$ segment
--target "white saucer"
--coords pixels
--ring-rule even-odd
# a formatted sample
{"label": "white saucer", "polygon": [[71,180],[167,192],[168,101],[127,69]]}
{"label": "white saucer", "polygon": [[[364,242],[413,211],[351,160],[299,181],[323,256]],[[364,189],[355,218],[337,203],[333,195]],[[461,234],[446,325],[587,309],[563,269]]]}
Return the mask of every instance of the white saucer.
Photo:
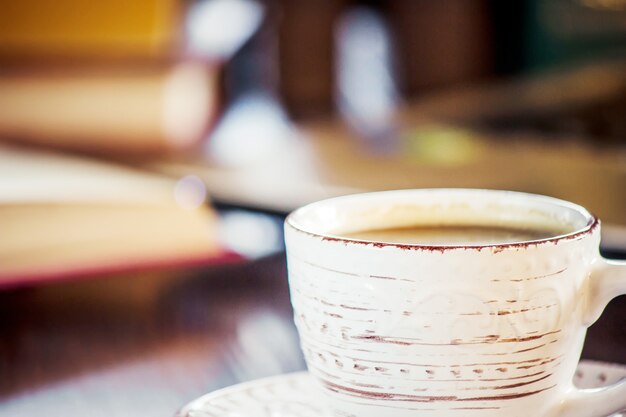
{"label": "white saucer", "polygon": [[[305,372],[301,372],[266,378],[236,385],[207,394],[193,401],[183,408],[176,416],[180,417],[330,417],[319,402],[319,395],[317,387],[311,377]],[[620,365],[589,361],[582,361],[579,365],[575,378],[575,384],[581,388],[595,388],[611,384],[618,381],[626,376],[626,365]],[[612,417],[626,416],[621,414],[616,414]]]}

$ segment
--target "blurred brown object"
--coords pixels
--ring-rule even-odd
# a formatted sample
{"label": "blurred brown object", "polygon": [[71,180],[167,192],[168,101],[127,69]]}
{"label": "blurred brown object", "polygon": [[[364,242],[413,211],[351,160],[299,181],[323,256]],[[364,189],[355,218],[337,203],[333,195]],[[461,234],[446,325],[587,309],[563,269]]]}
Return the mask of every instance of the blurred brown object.
{"label": "blurred brown object", "polygon": [[30,0],[28,1],[0,1],[0,59],[56,57],[76,58],[85,57],[148,57],[159,56],[169,53],[179,40],[180,34],[181,0],[113,0],[85,2],[80,0]]}
{"label": "blurred brown object", "polygon": [[102,65],[98,67],[48,68],[44,70],[6,70],[0,73],[0,138],[33,143],[56,147],[96,152],[136,153],[155,152],[189,148],[203,138],[218,110],[218,67],[200,63],[188,62],[169,64],[165,63],[138,66]]}
{"label": "blurred brown object", "polygon": [[282,17],[279,30],[280,78],[280,85],[281,93],[288,107],[296,117],[307,117],[330,113],[333,108],[334,79],[333,72],[333,34],[336,18],[345,4],[346,0],[295,1],[290,0],[282,0],[280,4],[282,9]]}
{"label": "blurred brown object", "polygon": [[626,139],[626,60],[613,60],[566,69],[554,70],[533,76],[505,82],[498,82],[455,89],[440,93],[427,95],[412,101],[398,111],[398,118],[402,121],[411,124],[417,115],[442,122],[501,133],[522,132],[531,132],[546,141],[556,142],[560,139],[584,141],[593,146],[604,146],[625,145]]}
{"label": "blurred brown object", "polygon": [[[387,2],[363,2],[369,5],[388,22],[393,35],[395,56],[398,72],[397,76],[405,94],[411,96],[432,88],[460,84],[466,84],[494,74],[494,55],[489,5],[486,0],[414,1],[394,0]],[[334,108],[333,97],[335,86],[335,26],[341,14],[349,6],[356,3],[345,0],[326,0],[315,2],[282,0],[280,4],[282,13],[280,28],[280,87],[287,106],[293,115],[300,118],[330,114]]]}
{"label": "blurred brown object", "polygon": [[[285,350],[298,347],[289,301],[284,254],[249,262],[155,273],[111,275],[103,279],[66,282],[0,292],[0,416],[101,417],[172,417],[178,408],[204,393],[241,381],[240,369],[250,366],[246,361],[232,359],[244,341],[255,340],[246,346],[271,369],[285,365]],[[266,350],[267,339],[285,346],[278,351]],[[258,338],[241,338],[248,333],[262,329]],[[284,370],[288,372],[304,369],[302,365]]]}
{"label": "blurred brown object", "polygon": [[489,75],[493,72],[493,53],[491,46],[489,12],[486,0],[412,1],[396,0],[389,3],[391,24],[396,30],[399,54],[398,59],[406,94],[413,95],[430,88],[468,83]]}

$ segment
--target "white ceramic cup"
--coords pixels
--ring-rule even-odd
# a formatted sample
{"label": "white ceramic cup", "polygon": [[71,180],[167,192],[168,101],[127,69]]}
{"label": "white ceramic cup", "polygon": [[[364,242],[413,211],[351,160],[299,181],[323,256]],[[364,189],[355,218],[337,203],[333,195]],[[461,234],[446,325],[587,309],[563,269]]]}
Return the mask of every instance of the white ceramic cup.
{"label": "white ceramic cup", "polygon": [[[626,263],[606,260],[599,255],[600,222],[586,210],[574,204],[545,196],[503,191],[448,189],[394,191],[348,196],[318,202],[294,211],[285,222],[290,287],[296,322],[309,371],[320,384],[332,415],[344,417],[459,417],[464,416],[551,417],[602,417],[626,408],[626,383],[622,383],[600,390],[586,391],[576,389],[571,382],[580,356],[587,327],[596,320],[612,297],[626,293]],[[361,241],[342,237],[342,233],[379,228],[419,225],[486,225],[516,227],[560,227],[568,230],[566,234],[529,242],[458,246],[430,246]]]}

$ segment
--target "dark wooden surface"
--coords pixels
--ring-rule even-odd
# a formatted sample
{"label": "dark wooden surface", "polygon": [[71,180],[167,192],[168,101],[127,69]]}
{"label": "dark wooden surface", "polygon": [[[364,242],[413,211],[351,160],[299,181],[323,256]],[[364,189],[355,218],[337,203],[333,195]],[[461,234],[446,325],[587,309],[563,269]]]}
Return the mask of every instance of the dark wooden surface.
{"label": "dark wooden surface", "polygon": [[237,358],[229,356],[237,347],[242,325],[266,316],[293,333],[285,267],[284,254],[247,263],[219,266],[201,271],[112,277],[88,281],[61,283],[0,293],[0,416],[171,416],[181,405],[204,393],[236,382],[246,376],[232,369]]}
{"label": "dark wooden surface", "polygon": [[[297,346],[291,314],[283,253],[251,262],[176,273],[110,277],[90,281],[59,283],[33,288],[16,289],[0,293],[0,416],[108,416],[170,417],[183,404],[204,393],[246,379],[304,368],[298,351],[296,360],[284,360]],[[589,331],[584,357],[626,364],[626,298],[620,297],[611,303],[602,317]],[[281,349],[273,353],[263,343],[277,338],[282,340]],[[251,330],[261,321],[265,327]]]}

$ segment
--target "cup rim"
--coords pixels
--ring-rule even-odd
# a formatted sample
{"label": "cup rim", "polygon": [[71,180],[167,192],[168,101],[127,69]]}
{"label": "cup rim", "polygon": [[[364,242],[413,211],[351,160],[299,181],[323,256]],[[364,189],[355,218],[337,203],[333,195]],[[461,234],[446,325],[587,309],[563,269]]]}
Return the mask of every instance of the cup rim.
{"label": "cup rim", "polygon": [[[464,188],[418,188],[416,189],[404,189],[358,193],[329,198],[305,205],[291,212],[285,219],[285,225],[295,231],[330,242],[338,242],[347,245],[359,245],[378,248],[395,248],[409,250],[440,251],[463,249],[479,250],[492,248],[496,253],[508,249],[523,248],[551,243],[555,244],[568,240],[576,240],[593,233],[600,226],[600,220],[585,208],[577,204],[564,200],[543,195],[524,192],[492,189]],[[328,233],[321,233],[313,231],[301,225],[296,218],[304,212],[315,209],[320,206],[358,198],[371,198],[377,196],[387,196],[393,194],[420,193],[423,192],[437,192],[448,193],[461,192],[478,194],[482,193],[497,194],[523,197],[572,210],[583,216],[586,220],[586,225],[571,232],[542,239],[513,242],[458,245],[433,244],[399,243],[376,241],[344,237]]]}

